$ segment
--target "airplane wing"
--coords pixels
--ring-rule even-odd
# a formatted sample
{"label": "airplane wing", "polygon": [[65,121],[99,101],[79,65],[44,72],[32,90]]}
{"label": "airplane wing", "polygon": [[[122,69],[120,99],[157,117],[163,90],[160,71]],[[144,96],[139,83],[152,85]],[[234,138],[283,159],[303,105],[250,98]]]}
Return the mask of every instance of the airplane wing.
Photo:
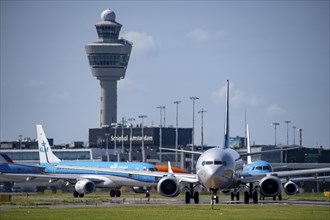
{"label": "airplane wing", "polygon": [[199,151],[195,151],[183,150],[167,148],[160,147],[159,149],[162,150],[174,151],[179,152],[188,153],[192,154],[196,154],[200,155],[204,153],[204,152]]}
{"label": "airplane wing", "polygon": [[175,176],[178,180],[180,182],[193,183],[197,183],[198,181],[198,177],[194,174],[178,173],[164,172],[154,171],[134,170],[117,169],[109,168],[92,167],[82,166],[78,166],[60,165],[56,165],[57,168],[68,169],[84,170],[95,171],[111,173],[122,173],[130,175],[127,177],[132,178],[132,175],[136,175],[149,176],[153,177],[160,178],[167,176]]}
{"label": "airplane wing", "polygon": [[[271,173],[252,175],[244,176],[242,175],[238,176],[239,181],[243,182],[244,183],[249,183],[256,182],[260,180],[264,177],[269,176],[274,176],[280,178],[285,178],[291,180],[295,178],[290,178],[294,176],[309,175],[321,173],[328,173],[330,172],[330,168],[318,168],[316,169],[311,169],[299,170],[285,171],[269,172]],[[301,177],[301,179],[305,178],[306,177]]]}
{"label": "airplane wing", "polygon": [[244,157],[256,155],[275,152],[285,151],[297,149],[301,148],[299,145],[298,147],[284,148],[280,148],[271,150],[256,152],[244,153],[240,153],[240,157]]}

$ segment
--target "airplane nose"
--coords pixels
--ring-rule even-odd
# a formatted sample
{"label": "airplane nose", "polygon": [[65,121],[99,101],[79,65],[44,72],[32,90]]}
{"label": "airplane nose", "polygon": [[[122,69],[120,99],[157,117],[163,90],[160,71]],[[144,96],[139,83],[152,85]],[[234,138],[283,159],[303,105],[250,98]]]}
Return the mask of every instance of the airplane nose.
{"label": "airplane nose", "polygon": [[207,169],[203,169],[198,172],[197,175],[199,179],[199,180],[203,186],[209,189],[211,188],[216,189],[222,189],[228,187],[231,183],[232,182],[233,170],[227,169],[221,166],[216,166],[218,167],[208,167]]}

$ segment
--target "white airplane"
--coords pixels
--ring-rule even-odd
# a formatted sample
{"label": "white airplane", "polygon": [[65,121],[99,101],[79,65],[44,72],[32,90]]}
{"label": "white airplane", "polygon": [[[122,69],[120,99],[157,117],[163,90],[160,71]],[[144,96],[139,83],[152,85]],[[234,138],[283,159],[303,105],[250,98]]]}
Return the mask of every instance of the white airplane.
{"label": "white airplane", "polygon": [[[201,185],[212,193],[211,202],[214,203],[218,203],[219,199],[217,193],[220,191],[227,190],[251,183],[259,182],[260,192],[263,195],[272,196],[277,194],[282,187],[282,184],[279,178],[282,177],[288,177],[296,175],[323,173],[330,172],[330,168],[325,168],[304,170],[273,172],[265,174],[253,175],[246,177],[242,176],[239,171],[243,168],[243,161],[241,158],[244,156],[254,155],[277,151],[277,149],[268,151],[240,154],[229,147],[229,81],[227,81],[226,112],[225,126],[224,143],[223,147],[210,149],[204,152],[197,152],[178,150],[182,152],[199,154],[200,156],[196,164],[196,174],[175,174],[170,170],[168,173],[164,172],[127,171],[119,171],[132,175],[136,174],[141,175],[151,176],[159,178],[157,185],[157,190],[159,194],[169,197],[175,197],[180,193],[181,185],[183,184],[187,184],[185,196],[186,203],[190,203],[190,201],[193,197],[195,203],[199,203],[199,194],[197,187]],[[62,168],[79,169],[87,169],[95,171],[120,172],[117,170],[109,169],[98,167],[75,167],[65,166]],[[174,149],[161,148],[165,150],[172,150]],[[169,168],[171,167],[169,162]]]}

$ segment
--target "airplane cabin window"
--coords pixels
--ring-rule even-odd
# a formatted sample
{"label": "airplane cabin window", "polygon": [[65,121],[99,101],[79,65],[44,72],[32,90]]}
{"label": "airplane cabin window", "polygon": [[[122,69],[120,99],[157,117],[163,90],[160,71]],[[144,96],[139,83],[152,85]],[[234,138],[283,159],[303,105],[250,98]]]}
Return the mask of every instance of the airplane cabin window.
{"label": "airplane cabin window", "polygon": [[212,165],[213,163],[213,161],[206,161],[206,165]]}
{"label": "airplane cabin window", "polygon": [[214,161],[214,165],[222,165],[223,164],[222,161]]}

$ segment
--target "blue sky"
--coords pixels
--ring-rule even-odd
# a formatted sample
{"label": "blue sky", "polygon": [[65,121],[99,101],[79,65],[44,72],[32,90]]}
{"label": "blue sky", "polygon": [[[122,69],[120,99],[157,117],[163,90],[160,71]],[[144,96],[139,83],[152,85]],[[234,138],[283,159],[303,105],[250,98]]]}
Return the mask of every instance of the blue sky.
{"label": "blue sky", "polygon": [[[125,78],[118,84],[118,120],[122,117],[136,117],[136,123],[140,123],[137,115],[146,114],[145,125],[159,124],[159,105],[166,106],[166,125],[175,125],[175,106],[172,101],[180,100],[179,111],[179,127],[192,127],[192,102],[188,97],[199,96],[195,106],[196,112],[203,109],[207,111],[204,115],[204,143],[211,145],[221,145],[223,141],[224,113],[224,87],[228,78],[231,83],[230,136],[244,136],[245,111],[251,132],[251,142],[257,144],[274,144],[274,129],[271,122],[279,122],[277,141],[286,145],[286,120],[293,121],[289,126],[289,144],[293,142],[293,126],[303,129],[303,145],[310,147],[320,146],[329,147],[329,1],[156,1],[54,1],[50,2],[32,1],[1,1],[1,129],[0,133],[1,141],[16,140],[19,136],[36,138],[35,124],[43,124],[47,134],[55,139],[55,144],[67,143],[77,140],[88,141],[88,128],[99,127],[99,82],[92,76],[84,46],[98,39],[94,25],[100,20],[100,13],[108,7],[115,12],[117,22],[122,24],[121,36],[133,42],[133,49]],[[201,114],[195,114],[196,134],[194,143],[200,143]],[[298,144],[298,132],[294,133]]]}

